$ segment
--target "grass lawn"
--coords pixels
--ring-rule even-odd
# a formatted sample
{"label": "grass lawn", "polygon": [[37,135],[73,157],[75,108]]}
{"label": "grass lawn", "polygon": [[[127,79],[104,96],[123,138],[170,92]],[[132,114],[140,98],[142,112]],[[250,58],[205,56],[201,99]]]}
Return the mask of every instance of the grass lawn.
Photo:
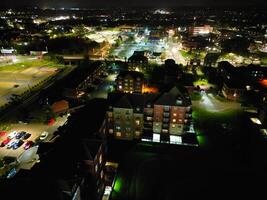
{"label": "grass lawn", "polygon": [[198,92],[193,92],[193,93],[190,97],[192,101],[197,101],[201,100],[202,97],[200,93]]}
{"label": "grass lawn", "polygon": [[207,147],[211,138],[213,139],[217,137],[220,131],[221,132],[222,130],[222,124],[227,124],[238,129],[239,126],[242,126],[243,120],[242,115],[243,117],[243,112],[239,110],[226,110],[223,112],[210,112],[203,109],[197,108],[193,108],[193,114],[192,112],[194,124],[197,135],[198,143],[199,141],[200,146],[205,147]]}
{"label": "grass lawn", "polygon": [[189,57],[189,53],[185,51],[181,50],[180,51],[181,55],[185,58],[188,58]]}
{"label": "grass lawn", "polygon": [[35,60],[22,62],[8,65],[0,67],[0,71],[21,71],[31,67],[39,67],[43,66],[48,67],[62,67],[63,65],[56,63],[55,62],[43,59],[39,60]]}
{"label": "grass lawn", "polygon": [[266,65],[267,65],[267,55],[266,57],[262,57],[260,61],[261,61],[261,64]]}
{"label": "grass lawn", "polygon": [[208,80],[206,79],[200,79],[196,81],[192,84],[197,85],[204,85],[208,84]]}

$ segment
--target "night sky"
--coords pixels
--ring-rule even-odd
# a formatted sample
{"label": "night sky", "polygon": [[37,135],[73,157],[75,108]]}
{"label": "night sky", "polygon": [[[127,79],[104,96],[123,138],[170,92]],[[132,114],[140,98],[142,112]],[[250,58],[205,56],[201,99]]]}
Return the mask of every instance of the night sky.
{"label": "night sky", "polygon": [[131,0],[133,1],[127,0],[0,0],[0,7],[6,7],[29,6],[38,6],[43,8],[46,7],[66,7],[64,8],[73,7],[110,7],[108,6],[117,7],[143,6],[160,7],[169,7],[190,6],[226,6],[235,5],[233,6],[253,5],[257,6],[262,5],[267,6],[267,1],[265,0],[208,0]]}

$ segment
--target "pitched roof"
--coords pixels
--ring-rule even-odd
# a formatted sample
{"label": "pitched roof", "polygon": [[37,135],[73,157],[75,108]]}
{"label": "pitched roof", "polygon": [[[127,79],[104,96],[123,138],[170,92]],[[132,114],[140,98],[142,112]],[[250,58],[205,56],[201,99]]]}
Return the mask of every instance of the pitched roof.
{"label": "pitched roof", "polygon": [[164,93],[156,100],[155,104],[158,105],[162,105],[179,106],[184,106],[191,105],[191,102],[189,97],[186,92],[182,92],[178,87],[179,86],[173,86],[169,91]]}

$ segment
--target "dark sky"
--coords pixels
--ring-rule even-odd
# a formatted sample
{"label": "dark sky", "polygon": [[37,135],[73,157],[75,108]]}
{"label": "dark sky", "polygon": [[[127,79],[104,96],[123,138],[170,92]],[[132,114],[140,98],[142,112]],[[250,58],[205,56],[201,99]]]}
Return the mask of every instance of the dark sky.
{"label": "dark sky", "polygon": [[116,7],[142,6],[161,7],[169,7],[176,6],[174,7],[183,6],[216,6],[220,5],[225,6],[235,5],[236,6],[241,5],[248,4],[256,6],[263,5],[267,5],[267,0],[0,0],[0,7],[4,7],[25,6],[29,6],[52,7],[107,7],[111,6]]}

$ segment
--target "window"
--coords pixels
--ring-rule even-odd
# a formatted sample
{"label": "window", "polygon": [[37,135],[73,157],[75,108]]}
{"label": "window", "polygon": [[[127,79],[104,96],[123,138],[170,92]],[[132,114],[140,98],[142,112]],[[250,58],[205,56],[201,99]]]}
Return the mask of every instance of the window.
{"label": "window", "polygon": [[166,129],[162,129],[163,134],[164,133],[168,133],[168,130]]}
{"label": "window", "polygon": [[153,134],[153,142],[160,142],[160,134]]}
{"label": "window", "polygon": [[175,128],[177,126],[174,124],[172,124],[172,128]]}
{"label": "window", "polygon": [[170,116],[169,113],[164,113],[163,116],[165,117],[169,117]]}
{"label": "window", "polygon": [[119,89],[122,89],[122,87],[123,86],[119,85]]}
{"label": "window", "polygon": [[100,154],[99,159],[99,164],[103,163],[102,162],[102,154]]}
{"label": "window", "polygon": [[121,130],[121,127],[120,126],[116,126],[117,131],[118,130]]}
{"label": "window", "polygon": [[141,132],[139,131],[135,131],[136,136],[140,136]]}
{"label": "window", "polygon": [[140,125],[140,120],[136,120],[136,125]]}
{"label": "window", "polygon": [[119,137],[121,137],[121,132],[116,132],[116,136]]}
{"label": "window", "polygon": [[164,111],[169,111],[170,107],[168,106],[164,106]]}
{"label": "window", "polygon": [[173,116],[176,117],[178,115],[175,113],[173,113]]}
{"label": "window", "polygon": [[148,116],[149,117],[146,117],[147,122],[148,121],[152,121],[153,118]]}
{"label": "window", "polygon": [[96,163],[95,167],[95,171],[97,174],[98,170],[98,165]]}
{"label": "window", "polygon": [[104,177],[104,173],[102,169],[100,176],[101,176],[101,179],[105,178]]}
{"label": "window", "polygon": [[176,119],[173,119],[172,122],[175,123],[176,121]]}
{"label": "window", "polygon": [[170,135],[170,143],[173,144],[181,144],[182,143],[182,139],[181,136],[178,136]]}
{"label": "window", "polygon": [[109,129],[109,134],[113,134],[113,129]]}

